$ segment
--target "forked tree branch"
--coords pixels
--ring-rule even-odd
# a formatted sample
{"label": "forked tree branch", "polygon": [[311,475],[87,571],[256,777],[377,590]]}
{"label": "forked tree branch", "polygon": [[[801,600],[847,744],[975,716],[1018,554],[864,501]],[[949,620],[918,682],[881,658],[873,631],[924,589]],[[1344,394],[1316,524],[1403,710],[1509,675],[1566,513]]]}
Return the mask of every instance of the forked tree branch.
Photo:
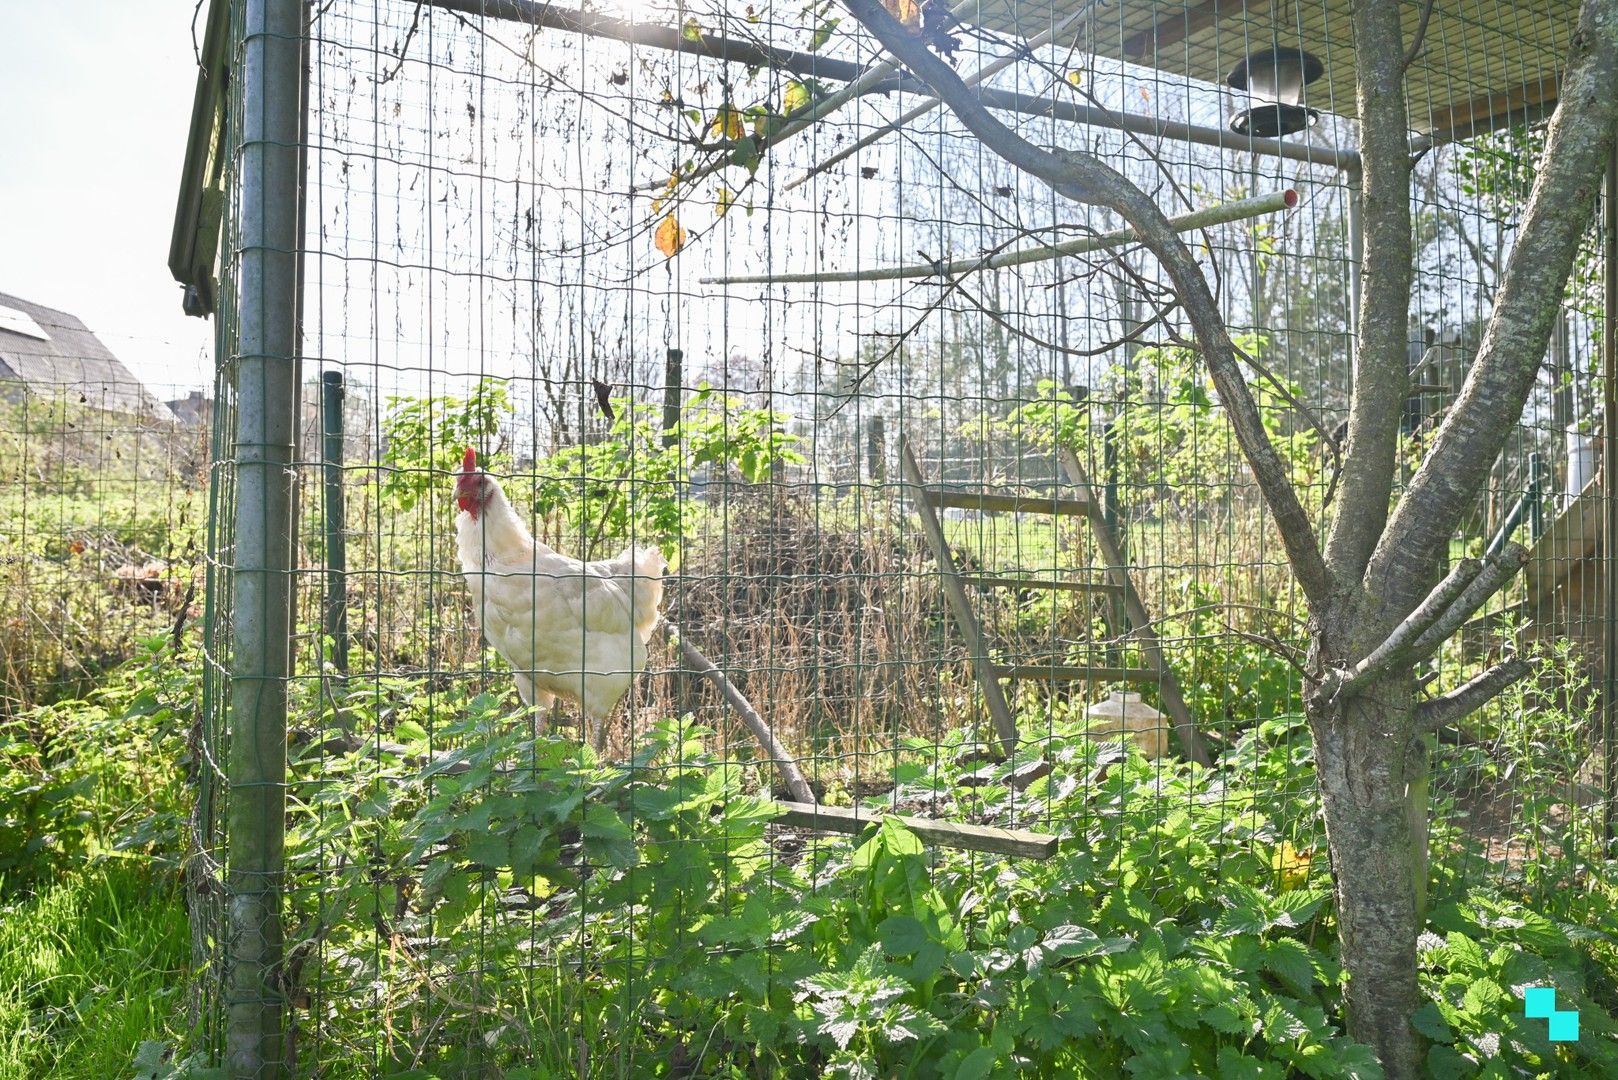
{"label": "forked tree branch", "polygon": [[1479,349],[1459,396],[1436,435],[1431,450],[1402,496],[1379,542],[1366,577],[1368,590],[1395,605],[1416,602],[1423,573],[1447,544],[1517,422],[1542,365],[1563,292],[1594,207],[1601,176],[1618,126],[1618,0],[1584,0],[1534,186]]}
{"label": "forked tree branch", "polygon": [[1432,654],[1493,597],[1526,563],[1529,554],[1521,544],[1509,543],[1485,563],[1449,609],[1415,640],[1411,649],[1412,659],[1418,660]]}
{"label": "forked tree branch", "polygon": [[1372,682],[1388,669],[1417,662],[1433,654],[1507,582],[1511,579],[1526,561],[1528,552],[1520,544],[1510,543],[1488,560],[1462,560],[1390,634],[1387,639],[1346,674],[1337,676],[1334,685],[1326,687],[1327,696],[1336,698],[1351,694],[1360,687]]}
{"label": "forked tree branch", "polygon": [[948,64],[930,50],[920,36],[904,29],[877,0],[844,0],[846,8],[906,67],[934,90],[966,127],[991,151],[1072,201],[1114,210],[1131,226],[1162,265],[1185,311],[1219,397],[1231,420],[1233,431],[1273,517],[1299,586],[1312,607],[1323,610],[1332,588],[1312,524],[1293,486],[1288,471],[1266,433],[1206,278],[1155,202],[1136,185],[1092,155],[1070,150],[1050,151],[1030,143],[995,118]]}
{"label": "forked tree branch", "polygon": [[1385,640],[1356,665],[1345,687],[1350,690],[1356,685],[1373,679],[1387,668],[1410,657],[1413,643],[1436,623],[1454,604],[1483,568],[1480,560],[1468,559],[1461,561],[1389,635]]}
{"label": "forked tree branch", "polygon": [[1533,666],[1525,659],[1514,657],[1494,666],[1468,682],[1448,693],[1419,704],[1416,710],[1416,726],[1418,731],[1432,731],[1456,722],[1480,708],[1514,683],[1530,673]]}

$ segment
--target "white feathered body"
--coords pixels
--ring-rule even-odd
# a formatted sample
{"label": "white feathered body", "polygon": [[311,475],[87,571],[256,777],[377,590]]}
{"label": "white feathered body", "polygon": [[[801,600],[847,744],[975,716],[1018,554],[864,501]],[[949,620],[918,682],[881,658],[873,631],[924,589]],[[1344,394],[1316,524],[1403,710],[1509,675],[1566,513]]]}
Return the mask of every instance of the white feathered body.
{"label": "white feathered body", "polygon": [[476,619],[488,641],[512,667],[523,702],[544,707],[556,696],[578,704],[596,727],[612,711],[646,663],[648,641],[659,619],[665,561],[656,547],[632,546],[610,560],[586,562],[555,552],[531,536],[497,486],[480,514],[457,514],[457,546],[463,573],[470,587]]}

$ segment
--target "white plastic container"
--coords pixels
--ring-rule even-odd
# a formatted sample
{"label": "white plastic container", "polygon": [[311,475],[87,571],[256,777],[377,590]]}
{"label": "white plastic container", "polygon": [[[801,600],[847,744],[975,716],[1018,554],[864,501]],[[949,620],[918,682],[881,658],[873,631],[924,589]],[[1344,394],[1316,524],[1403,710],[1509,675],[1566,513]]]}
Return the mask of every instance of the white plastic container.
{"label": "white plastic container", "polygon": [[1595,470],[1595,443],[1592,437],[1579,431],[1576,425],[1566,429],[1566,444],[1567,463],[1565,493],[1566,500],[1570,502],[1579,496],[1593,477]]}
{"label": "white plastic container", "polygon": [[1120,739],[1124,734],[1132,739],[1148,759],[1159,759],[1169,754],[1167,718],[1144,701],[1138,693],[1126,691],[1113,691],[1107,698],[1088,707],[1086,711],[1089,737],[1096,739]]}

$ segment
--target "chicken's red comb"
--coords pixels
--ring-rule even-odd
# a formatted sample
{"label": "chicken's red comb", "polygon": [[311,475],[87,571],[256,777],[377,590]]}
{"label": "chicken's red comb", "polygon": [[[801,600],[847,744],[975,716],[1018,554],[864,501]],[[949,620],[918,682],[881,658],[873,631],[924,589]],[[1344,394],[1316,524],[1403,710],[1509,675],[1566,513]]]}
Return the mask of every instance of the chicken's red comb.
{"label": "chicken's red comb", "polygon": [[469,473],[475,471],[476,467],[476,457],[475,450],[471,447],[467,447],[463,459],[463,471]]}

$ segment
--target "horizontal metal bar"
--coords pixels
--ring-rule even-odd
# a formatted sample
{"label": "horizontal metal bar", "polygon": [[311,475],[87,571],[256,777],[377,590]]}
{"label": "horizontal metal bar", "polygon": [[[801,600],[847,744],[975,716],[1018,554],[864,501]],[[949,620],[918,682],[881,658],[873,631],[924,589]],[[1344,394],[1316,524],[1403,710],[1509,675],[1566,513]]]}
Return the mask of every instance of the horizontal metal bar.
{"label": "horizontal metal bar", "polygon": [[782,801],[775,804],[781,810],[776,819],[779,823],[822,831],[856,835],[869,825],[879,823],[886,817],[893,817],[924,841],[939,846],[1026,858],[1047,859],[1056,853],[1059,837],[1023,830],[978,826],[899,815],[853,807],[836,807],[807,803]]}

